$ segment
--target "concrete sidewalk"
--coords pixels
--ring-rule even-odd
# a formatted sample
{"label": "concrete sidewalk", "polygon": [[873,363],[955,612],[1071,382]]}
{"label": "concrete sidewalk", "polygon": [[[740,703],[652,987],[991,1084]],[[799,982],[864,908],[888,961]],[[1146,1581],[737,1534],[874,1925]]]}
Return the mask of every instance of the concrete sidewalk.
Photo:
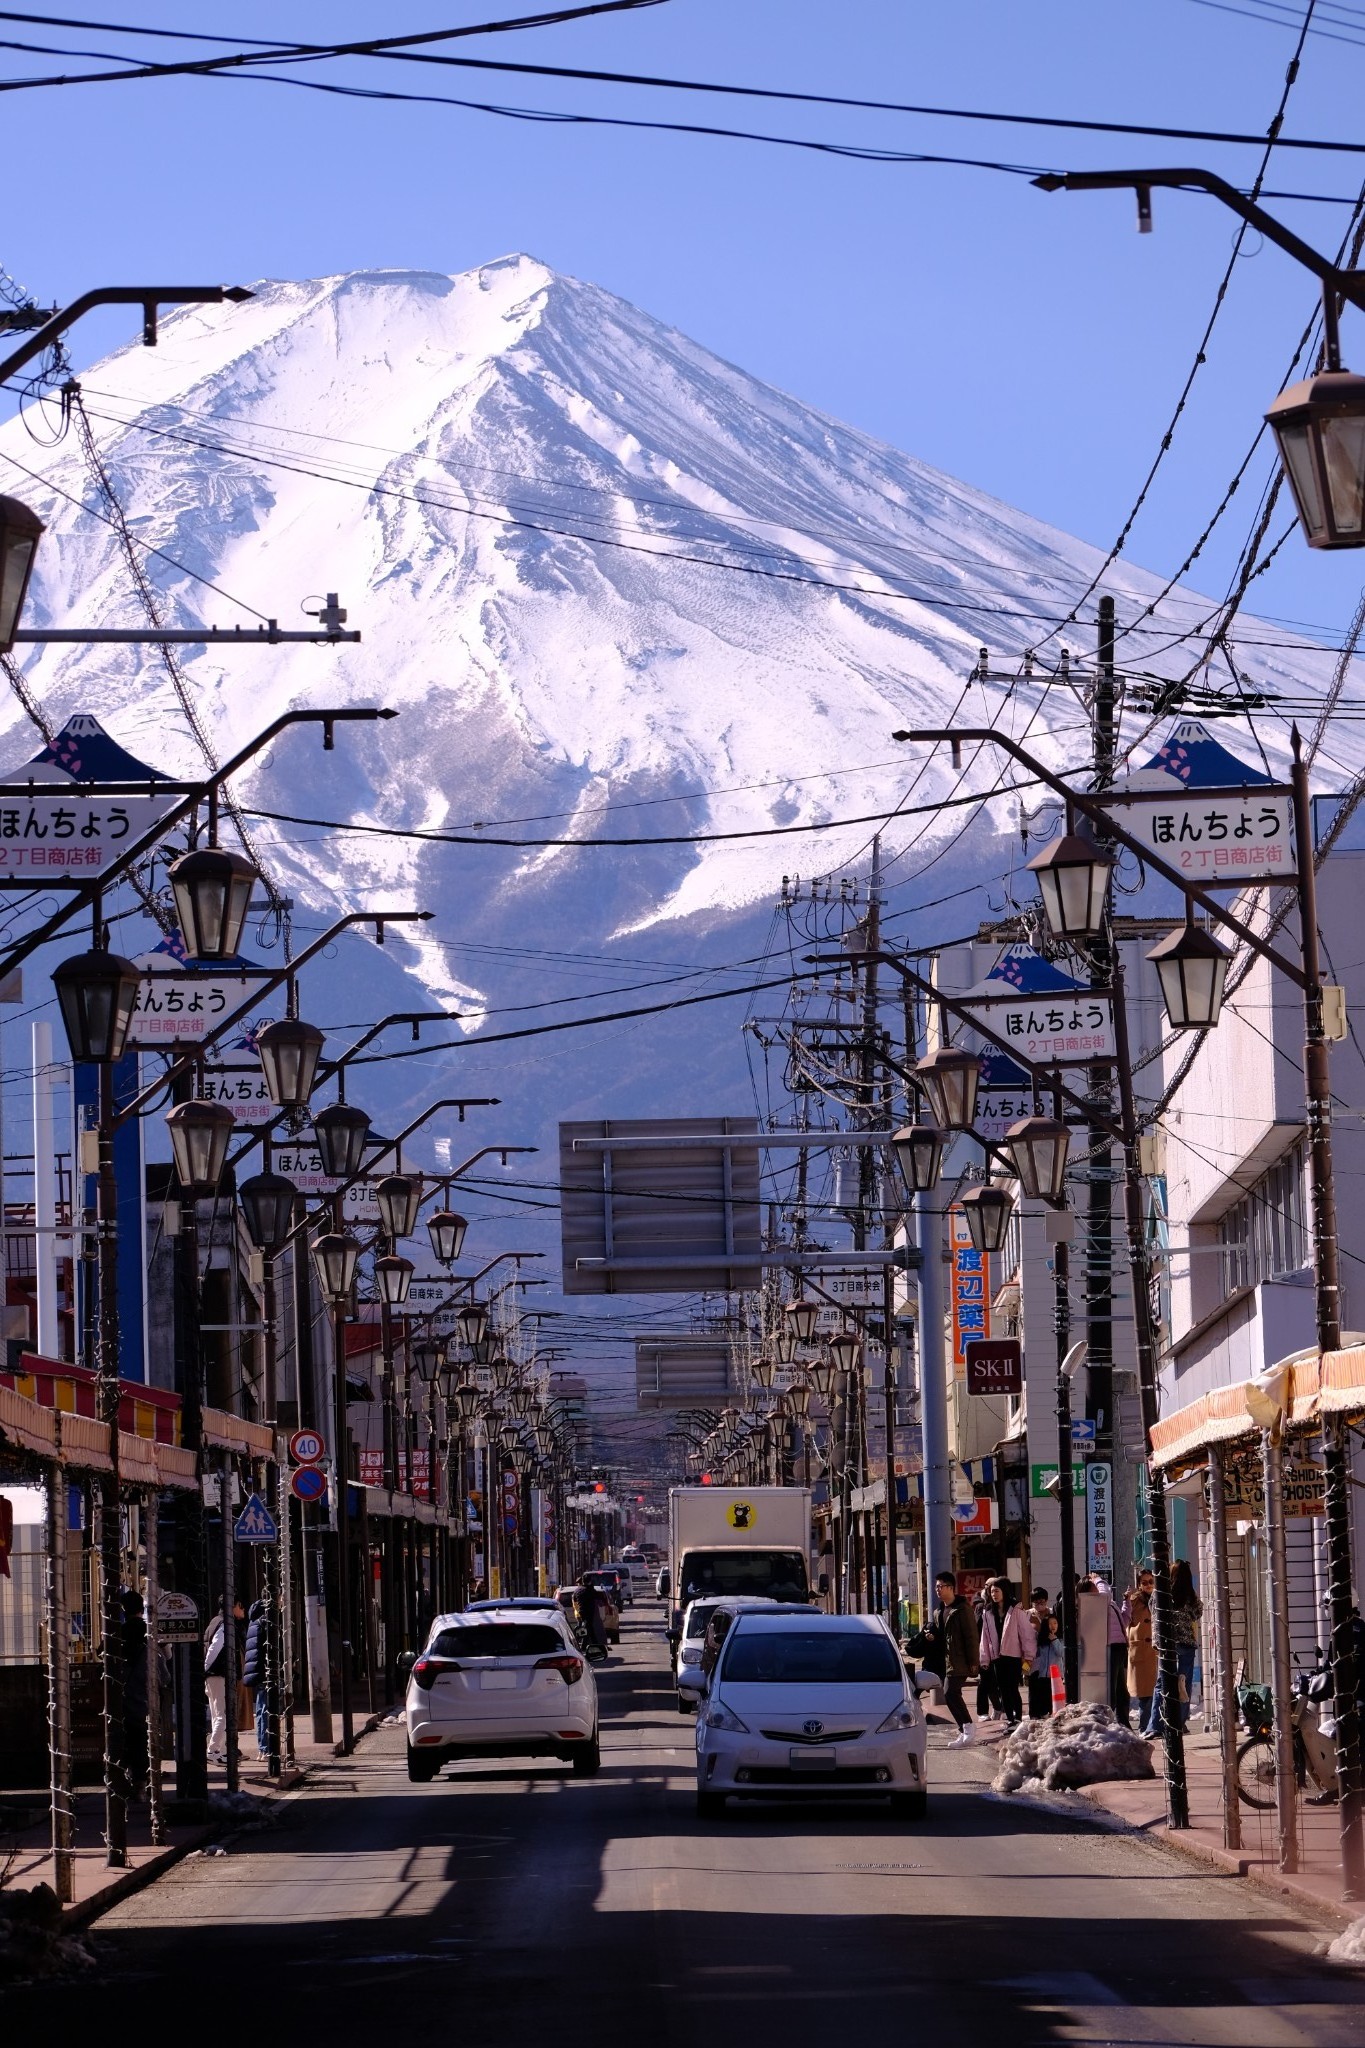
{"label": "concrete sidewalk", "polygon": [[[1153,1779],[1106,1783],[1048,1797],[1058,1807],[1084,1801],[1095,1813],[1216,1869],[1242,1877],[1315,1913],[1326,1925],[1343,1926],[1365,1913],[1365,1901],[1353,1904],[1343,1900],[1337,1806],[1311,1806],[1301,1794],[1298,1804],[1297,1871],[1288,1874],[1280,1870],[1275,1812],[1254,1809],[1239,1801],[1240,1847],[1229,1850],[1224,1842],[1224,1789],[1219,1738],[1194,1727],[1187,1733],[1185,1750],[1191,1824],[1187,1830],[1168,1829],[1163,1750],[1159,1741],[1152,1744],[1152,1760],[1158,1775]],[[956,1755],[979,1759],[981,1780],[987,1783],[998,1767],[997,1753],[1005,1732],[1001,1724],[981,1723],[974,1748]]]}
{"label": "concrete sidewalk", "polygon": [[[80,1787],[75,1794],[74,1898],[62,1914],[63,1924],[78,1927],[151,1881],[183,1857],[208,1845],[222,1832],[251,1823],[251,1801],[264,1805],[301,1783],[311,1769],[339,1755],[340,1715],[335,1716],[336,1743],[313,1742],[306,1719],[295,1727],[295,1766],[273,1781],[265,1764],[255,1760],[253,1731],[243,1730],[237,1798],[228,1795],[224,1765],[209,1765],[209,1821],[185,1824],[174,1817],[175,1769],[170,1759],[162,1767],[165,1842],[153,1844],[147,1800],[131,1802],[128,1809],[128,1865],[120,1869],[108,1867],[104,1843],[104,1796],[100,1787]],[[0,1793],[0,1866],[5,1868],[6,1888],[17,1892],[54,1881],[48,1788],[44,1787]],[[375,1728],[383,1716],[356,1715],[356,1742]]]}

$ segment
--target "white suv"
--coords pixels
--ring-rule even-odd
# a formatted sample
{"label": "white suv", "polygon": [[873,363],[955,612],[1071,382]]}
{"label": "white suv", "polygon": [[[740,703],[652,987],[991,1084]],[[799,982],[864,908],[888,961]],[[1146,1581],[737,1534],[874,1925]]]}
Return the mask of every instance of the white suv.
{"label": "white suv", "polygon": [[829,1615],[805,1608],[739,1612],[727,1634],[696,1720],[698,1815],[718,1816],[727,1797],[890,1797],[892,1812],[918,1819],[927,1813],[925,1722],[897,1645],[880,1616]]}
{"label": "white suv", "polygon": [[554,1755],[570,1762],[575,1772],[587,1776],[600,1768],[598,1701],[594,1676],[559,1608],[486,1607],[436,1618],[421,1656],[400,1658],[400,1671],[407,1667],[406,1719],[408,1776],[415,1783],[431,1782],[447,1762],[473,1757]]}

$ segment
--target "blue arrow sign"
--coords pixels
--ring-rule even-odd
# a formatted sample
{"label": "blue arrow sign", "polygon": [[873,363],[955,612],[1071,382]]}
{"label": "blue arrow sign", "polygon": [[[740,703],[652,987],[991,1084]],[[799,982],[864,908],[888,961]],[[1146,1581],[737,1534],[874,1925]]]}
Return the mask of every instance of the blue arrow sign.
{"label": "blue arrow sign", "polygon": [[1096,1440],[1096,1425],[1094,1419],[1073,1418],[1071,1425],[1072,1441],[1074,1445],[1093,1445]]}
{"label": "blue arrow sign", "polygon": [[235,1540],[244,1543],[274,1543],[278,1537],[278,1529],[275,1521],[258,1495],[253,1492],[245,1503],[234,1527]]}

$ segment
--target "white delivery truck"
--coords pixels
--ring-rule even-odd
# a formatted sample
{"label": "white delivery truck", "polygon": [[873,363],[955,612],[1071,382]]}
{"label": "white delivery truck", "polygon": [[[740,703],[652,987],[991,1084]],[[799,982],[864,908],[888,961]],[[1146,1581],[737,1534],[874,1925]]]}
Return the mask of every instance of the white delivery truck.
{"label": "white delivery truck", "polygon": [[691,1600],[703,1597],[758,1596],[806,1604],[810,1599],[811,1496],[808,1489],[791,1487],[732,1488],[696,1485],[672,1489],[669,1495],[669,1541],[670,1645],[676,1654],[684,1610]]}

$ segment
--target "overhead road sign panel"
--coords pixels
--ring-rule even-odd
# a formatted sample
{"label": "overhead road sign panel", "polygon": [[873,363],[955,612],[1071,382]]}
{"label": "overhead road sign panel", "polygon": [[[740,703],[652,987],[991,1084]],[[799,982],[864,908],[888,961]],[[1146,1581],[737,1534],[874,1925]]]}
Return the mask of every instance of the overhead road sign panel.
{"label": "overhead road sign panel", "polygon": [[[756,1289],[760,1283],[761,1231],[759,1151],[762,1139],[756,1119],[711,1117],[702,1119],[620,1120],[560,1125],[560,1171],[564,1292],[568,1294],[643,1293]],[[618,1150],[616,1138],[633,1141]]]}
{"label": "overhead road sign panel", "polygon": [[646,1409],[671,1409],[702,1405],[724,1405],[730,1386],[730,1348],[727,1342],[708,1336],[636,1337],[635,1344],[637,1405]]}

